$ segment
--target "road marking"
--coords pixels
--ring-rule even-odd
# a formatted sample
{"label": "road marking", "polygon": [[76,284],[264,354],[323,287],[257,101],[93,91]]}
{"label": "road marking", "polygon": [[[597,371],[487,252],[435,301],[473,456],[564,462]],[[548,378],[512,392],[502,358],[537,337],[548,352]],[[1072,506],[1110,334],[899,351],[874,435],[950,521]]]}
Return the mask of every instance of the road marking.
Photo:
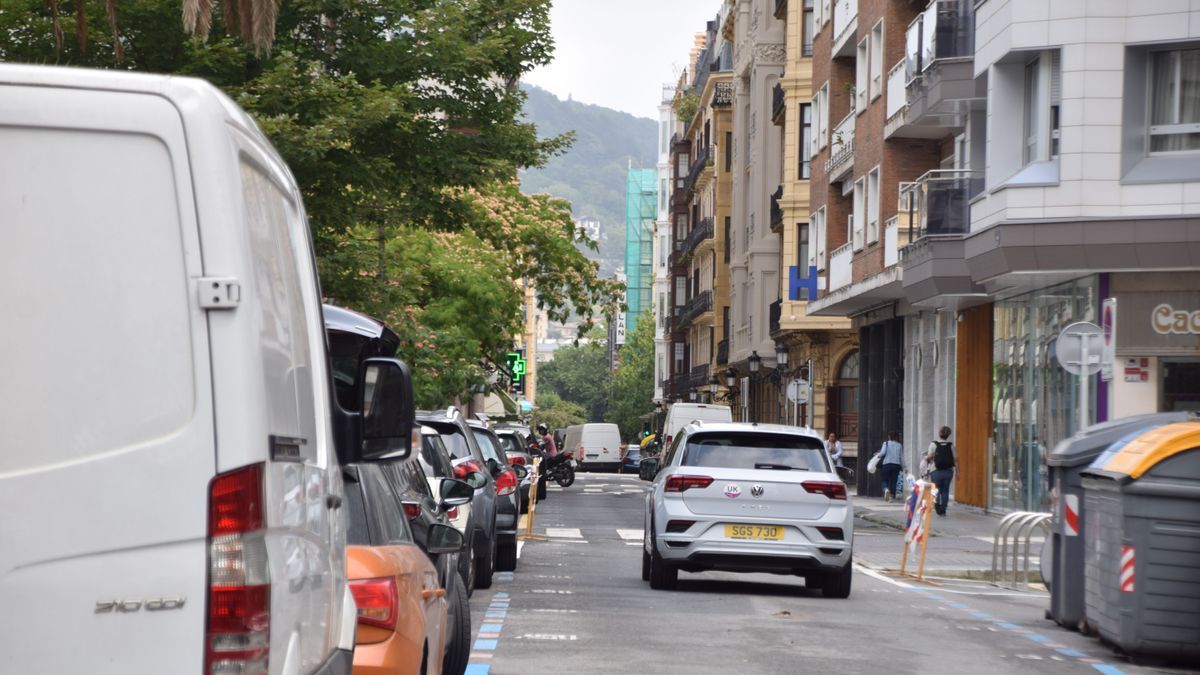
{"label": "road marking", "polygon": [[566,595],[573,594],[573,591],[569,590],[555,589],[546,589],[530,589],[529,592],[537,594],[557,594]]}
{"label": "road marking", "polygon": [[546,529],[546,535],[550,537],[561,538],[571,538],[582,539],[581,529],[577,528],[566,528],[550,527]]}
{"label": "road marking", "polygon": [[617,529],[617,532],[620,537],[625,540],[637,540],[639,543],[644,537],[644,530],[640,529]]}
{"label": "road marking", "polygon": [[572,609],[541,608],[532,608],[524,611],[539,613],[578,613],[578,610]]}
{"label": "road marking", "polygon": [[643,543],[640,541],[627,541],[623,543],[628,546],[643,546]]}
{"label": "road marking", "polygon": [[518,639],[541,640],[558,641],[573,641],[577,640],[577,635],[555,634],[539,634],[525,634],[516,638]]}

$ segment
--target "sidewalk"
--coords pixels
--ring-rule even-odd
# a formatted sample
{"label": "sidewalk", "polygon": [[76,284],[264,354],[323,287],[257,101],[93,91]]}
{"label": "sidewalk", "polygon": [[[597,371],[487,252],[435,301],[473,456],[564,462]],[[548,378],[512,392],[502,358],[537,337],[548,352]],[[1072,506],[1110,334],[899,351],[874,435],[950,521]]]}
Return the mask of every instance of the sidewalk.
{"label": "sidewalk", "polygon": [[[926,574],[937,576],[938,572],[953,575],[985,575],[991,570],[993,536],[1001,519],[1001,515],[985,514],[978,510],[951,503],[946,517],[933,515],[925,565]],[[885,503],[882,498],[855,496],[853,500],[856,516],[855,560],[862,564],[879,569],[898,569],[903,548],[903,531],[906,519],[903,501]],[[1035,536],[1031,550],[1031,573],[1037,570],[1037,552],[1041,550],[1042,539]],[[907,567],[914,570],[919,561],[911,556]]]}

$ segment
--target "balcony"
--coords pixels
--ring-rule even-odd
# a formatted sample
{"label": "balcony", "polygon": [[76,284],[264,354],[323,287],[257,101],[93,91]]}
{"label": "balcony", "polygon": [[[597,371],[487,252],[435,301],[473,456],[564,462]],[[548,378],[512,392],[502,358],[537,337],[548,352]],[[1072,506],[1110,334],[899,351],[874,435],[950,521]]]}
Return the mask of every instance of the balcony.
{"label": "balcony", "polygon": [[733,100],[734,88],[732,82],[725,81],[716,83],[711,106],[718,107],[727,107],[732,105]]}
{"label": "balcony", "polygon": [[699,316],[712,310],[712,303],[713,295],[711,289],[700,293],[692,297],[684,307],[681,319],[683,323],[689,323]]}
{"label": "balcony", "polygon": [[963,170],[932,170],[921,176],[916,182],[906,185],[900,198],[903,206],[907,206],[908,240],[914,242],[923,237],[942,235],[958,235],[970,232],[970,200],[983,190],[983,173]]}
{"label": "balcony", "polygon": [[710,377],[710,365],[707,363],[692,366],[688,376],[688,388],[694,390],[705,391]]}
{"label": "balcony", "polygon": [[833,26],[832,33],[834,37],[832,54],[834,58],[845,56],[853,56],[856,44],[854,38],[857,28],[858,0],[835,0],[833,8]]}
{"label": "balcony", "polygon": [[907,77],[906,72],[906,61],[902,59],[893,66],[888,72],[886,90],[886,112],[885,137],[891,136],[895,129],[904,124],[904,113],[907,105],[906,92]]}
{"label": "balcony", "polygon": [[691,231],[683,242],[681,252],[683,256],[688,256],[698,247],[700,243],[706,240],[712,239],[714,234],[714,222],[712,217],[705,217]]}
{"label": "balcony", "polygon": [[831,154],[825,163],[825,169],[830,183],[837,183],[844,179],[852,172],[854,161],[854,143],[856,114],[852,111],[834,128],[831,138]]}
{"label": "balcony", "polygon": [[[972,107],[982,107],[986,94],[982,82],[977,82],[974,76],[974,0],[936,0],[908,26],[905,37],[904,81],[905,86],[903,123],[889,125],[893,136],[917,138],[939,138],[965,127],[965,117]],[[889,89],[889,123],[893,112],[892,94]]]}
{"label": "balcony", "polygon": [[717,343],[716,362],[718,366],[727,364],[729,355],[729,343],[728,338]]}
{"label": "balcony", "polygon": [[777,300],[769,305],[769,330],[770,334],[774,335],[780,332],[781,326],[782,300]]}
{"label": "balcony", "polygon": [[787,16],[788,0],[775,0],[774,7],[774,17],[780,20],[786,20]]}
{"label": "balcony", "polygon": [[772,193],[770,200],[770,228],[773,233],[778,234],[782,234],[783,218],[782,208],[780,207],[779,202],[783,195],[783,188],[781,184],[774,193]]}
{"label": "balcony", "polygon": [[689,373],[678,373],[673,376],[670,381],[670,394],[671,398],[686,399],[688,392]]}
{"label": "balcony", "polygon": [[776,83],[773,88],[772,93],[772,120],[775,125],[783,125],[785,117],[786,107],[785,97],[783,88],[780,83]]}
{"label": "balcony", "polygon": [[900,251],[909,243],[910,229],[901,223],[899,216],[892,216],[885,225],[884,236],[884,267],[892,267],[900,261]]}
{"label": "balcony", "polygon": [[828,291],[831,292],[849,285],[852,279],[852,244],[848,242],[833,251],[830,255],[828,275]]}
{"label": "balcony", "polygon": [[697,156],[692,162],[690,166],[688,175],[684,182],[684,192],[690,194],[702,172],[708,167],[712,165],[712,157],[711,146],[706,146],[699,152]]}

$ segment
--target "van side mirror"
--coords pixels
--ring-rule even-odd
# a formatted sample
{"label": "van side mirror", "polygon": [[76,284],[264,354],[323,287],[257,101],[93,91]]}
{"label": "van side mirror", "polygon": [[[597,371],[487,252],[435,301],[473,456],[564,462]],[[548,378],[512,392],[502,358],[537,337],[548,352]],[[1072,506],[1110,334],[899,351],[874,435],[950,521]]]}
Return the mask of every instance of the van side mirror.
{"label": "van side mirror", "polygon": [[474,488],[465,481],[451,478],[443,478],[439,488],[440,504],[444,510],[448,510],[453,507],[464,505],[470,503],[474,495]]}
{"label": "van side mirror", "polygon": [[440,523],[434,523],[429,526],[427,541],[427,553],[435,555],[455,553],[462,551],[465,544],[465,539],[462,533],[454,527]]}
{"label": "van side mirror", "polygon": [[[358,409],[361,427],[361,459],[376,459],[386,455],[393,459],[403,459],[409,456],[414,446],[420,443],[419,428],[415,423],[415,406],[411,374],[407,365],[398,360],[389,358],[371,358],[362,362],[359,373],[359,392]],[[419,434],[414,442],[413,433]]]}

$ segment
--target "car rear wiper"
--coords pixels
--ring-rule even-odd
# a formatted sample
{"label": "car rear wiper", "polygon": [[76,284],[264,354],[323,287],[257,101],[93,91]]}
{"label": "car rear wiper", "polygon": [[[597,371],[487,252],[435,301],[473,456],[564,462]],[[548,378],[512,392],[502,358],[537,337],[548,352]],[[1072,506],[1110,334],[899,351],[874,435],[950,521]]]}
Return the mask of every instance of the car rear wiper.
{"label": "car rear wiper", "polygon": [[778,470],[783,471],[793,470],[804,471],[808,471],[808,468],[796,467],[782,464],[764,463],[756,463],[754,466],[755,469]]}

